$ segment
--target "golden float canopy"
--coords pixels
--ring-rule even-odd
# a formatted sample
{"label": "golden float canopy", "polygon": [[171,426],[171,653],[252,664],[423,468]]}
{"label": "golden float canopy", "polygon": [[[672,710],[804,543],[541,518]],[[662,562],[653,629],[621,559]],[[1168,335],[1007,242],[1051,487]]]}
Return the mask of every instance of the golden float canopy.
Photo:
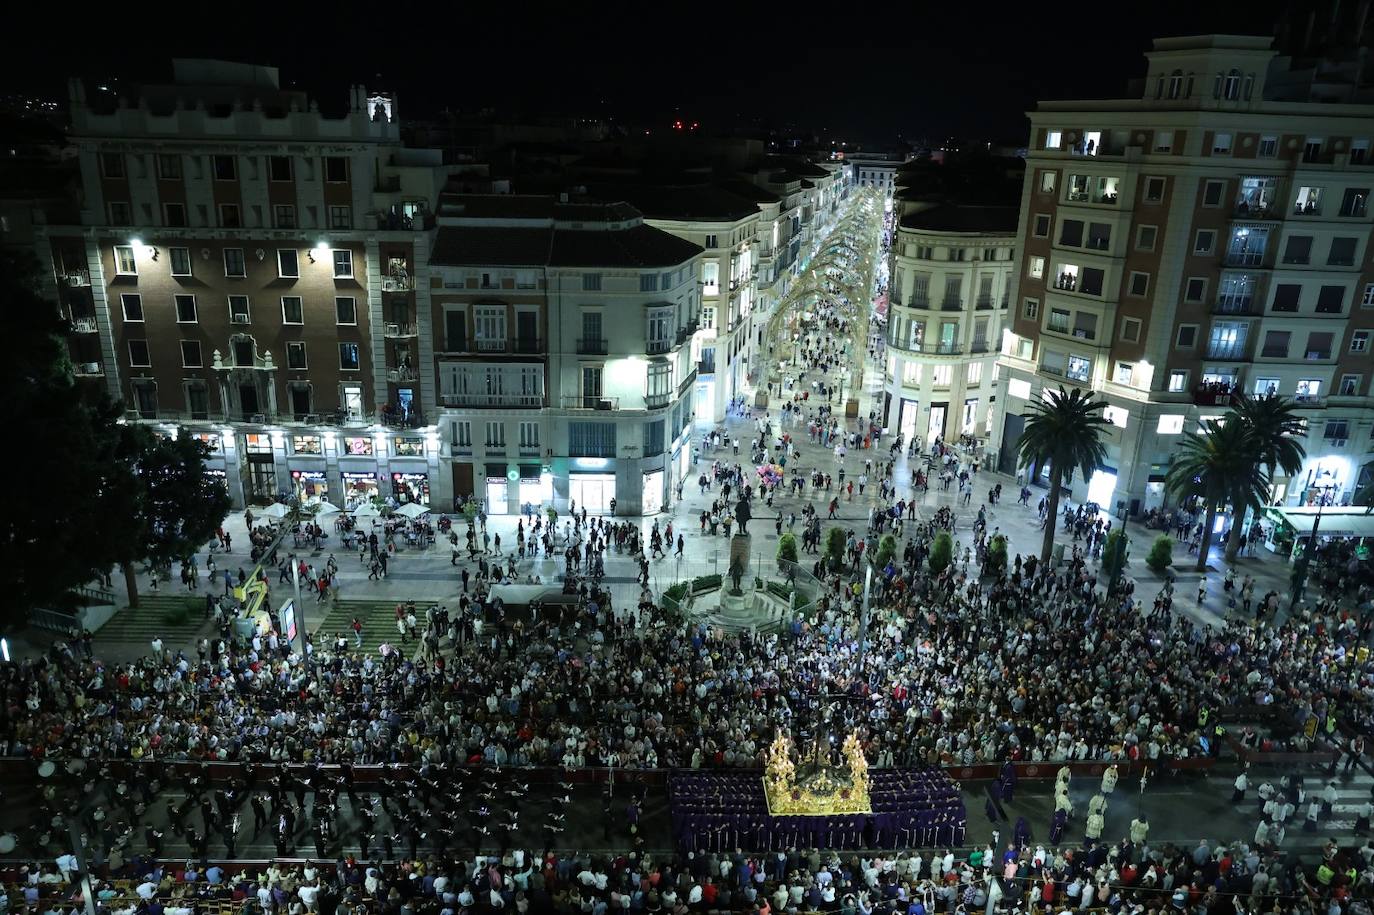
{"label": "golden float canopy", "polygon": [[834,815],[872,813],[869,792],[868,765],[856,733],[851,733],[844,742],[842,749],[845,764],[841,766],[823,766],[799,779],[793,758],[793,745],[790,737],[780,731],[768,750],[764,777],[765,791],[770,815]]}

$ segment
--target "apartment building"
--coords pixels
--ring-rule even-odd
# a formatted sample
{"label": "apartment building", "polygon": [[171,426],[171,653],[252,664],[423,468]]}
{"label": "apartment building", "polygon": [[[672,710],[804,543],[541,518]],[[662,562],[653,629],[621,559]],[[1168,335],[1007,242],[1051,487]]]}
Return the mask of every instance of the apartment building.
{"label": "apartment building", "polygon": [[140,86],[129,96],[90,95],[80,81],[71,82],[71,142],[77,150],[82,188],[79,223],[42,225],[36,234],[53,296],[72,323],[71,354],[78,376],[126,404],[130,421],[151,422],[171,435],[182,425],[212,446],[214,471],[224,477],[235,504],[270,502],[286,491],[313,503],[325,498],[345,507],[378,495],[425,502],[437,460],[424,406],[433,396],[423,390],[415,367],[432,358],[415,316],[429,311],[428,287],[413,280],[427,272],[433,208],[445,171],[437,153],[401,147],[396,99],[353,86],[343,115],[327,117],[304,93],[280,89],[276,68],[203,60],[175,60],[171,84]]}
{"label": "apartment building", "polygon": [[858,153],[849,153],[844,155],[843,161],[852,169],[854,185],[862,189],[872,188],[879,191],[887,198],[891,198],[895,191],[897,173],[903,162],[900,157],[881,153],[866,154]]}
{"label": "apartment building", "polygon": [[653,226],[630,204],[545,195],[445,195],[439,208],[437,236],[429,262],[430,320],[436,335],[433,375],[438,388],[443,497],[477,495],[491,514],[519,513],[526,504],[607,513],[614,499],[616,514],[657,514],[691,466],[690,434],[698,374],[692,348],[701,308],[702,246]]}
{"label": "apartment building", "polygon": [[927,445],[940,436],[951,439],[963,433],[985,436],[997,398],[998,354],[1006,319],[1018,216],[1016,207],[961,206],[937,205],[905,215],[898,224],[893,249],[893,272],[889,289],[887,337],[888,361],[882,425],[900,431],[905,442],[917,438]]}
{"label": "apartment building", "polygon": [[601,199],[623,199],[641,212],[647,224],[703,248],[699,266],[699,325],[693,329],[692,353],[697,369],[695,402],[696,420],[705,426],[723,421],[730,400],[744,394],[749,375],[754,369],[756,311],[762,306],[759,300],[760,259],[765,247],[765,218],[764,205],[776,210],[776,196],[760,188],[727,189],[719,184],[669,185],[639,183],[590,185],[587,190]]}
{"label": "apartment building", "polygon": [[1010,322],[1001,353],[1008,384],[993,431],[1001,470],[1043,477],[1046,468],[1018,468],[1014,450],[1028,402],[1061,385],[1098,390],[1109,404],[1108,464],[1088,482],[1076,481],[1074,496],[1135,513],[1164,502],[1163,478],[1180,434],[1225,411],[1232,392],[1277,393],[1297,400],[1307,421],[1307,462],[1297,477],[1276,479],[1273,497],[1285,504],[1310,504],[1321,491],[1348,502],[1371,452],[1374,304],[1368,197],[1374,185],[1374,105],[1316,101],[1316,82],[1292,78],[1288,59],[1277,57],[1267,38],[1216,35],[1155,40],[1139,97],[1119,100],[1042,102],[1033,113]]}

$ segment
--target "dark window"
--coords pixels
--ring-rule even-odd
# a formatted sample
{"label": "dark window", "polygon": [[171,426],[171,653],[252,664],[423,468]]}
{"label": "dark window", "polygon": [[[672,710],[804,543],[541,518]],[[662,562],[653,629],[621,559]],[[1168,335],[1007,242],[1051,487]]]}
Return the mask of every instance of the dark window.
{"label": "dark window", "polygon": [[214,176],[216,180],[235,180],[237,176],[235,156],[230,155],[215,155],[213,158],[213,166]]}
{"label": "dark window", "polygon": [[357,323],[356,308],[356,302],[354,298],[350,297],[338,297],[336,300],[336,323],[340,325],[353,325]]}
{"label": "dark window", "polygon": [[1352,266],[1355,262],[1355,255],[1357,238],[1332,238],[1327,265],[1346,266]]}
{"label": "dark window", "polygon": [[1340,285],[1322,285],[1319,291],[1316,308],[1316,313],[1331,314],[1339,314],[1343,312],[1343,303],[1345,292],[1345,287]]}
{"label": "dark window", "polygon": [[292,180],[292,159],[288,156],[269,156],[269,178],[273,181],[288,181]]}
{"label": "dark window", "polygon": [[130,365],[136,367],[146,367],[150,366],[150,360],[147,340],[128,340],[128,347],[130,358]]}
{"label": "dark window", "polygon": [[182,366],[188,368],[198,368],[203,367],[200,342],[195,340],[182,340],[181,344]]}
{"label": "dark window", "polygon": [[349,174],[348,161],[345,157],[330,156],[324,158],[325,168],[325,180],[329,182],[347,182]]}
{"label": "dark window", "polygon": [[644,429],[644,436],[643,455],[647,457],[663,454],[665,447],[665,421],[660,419],[646,423]]}
{"label": "dark window", "polygon": [[100,158],[102,174],[108,178],[121,178],[125,177],[125,172],[123,155],[119,153],[102,153]]}
{"label": "dark window", "polygon": [[302,370],[306,369],[306,343],[298,341],[291,341],[286,343],[287,359],[287,365],[288,369]]}
{"label": "dark window", "polygon": [[1089,295],[1102,295],[1104,276],[1104,271],[1099,268],[1083,268],[1082,275],[1082,282],[1080,287],[1080,291]]}
{"label": "dark window", "polygon": [[1034,229],[1034,235],[1037,237],[1048,237],[1050,229],[1050,216],[1046,214],[1040,214],[1035,216]]}
{"label": "dark window", "polygon": [[184,204],[178,203],[166,203],[164,207],[165,224],[170,227],[184,227],[187,225],[185,208]]}
{"label": "dark window", "polygon": [[1216,180],[1206,182],[1204,191],[1203,202],[1205,206],[1216,206],[1220,205],[1224,188],[1224,182]]}
{"label": "dark window", "polygon": [[1301,288],[1300,284],[1277,284],[1275,291],[1275,295],[1272,307],[1272,311],[1291,312],[1297,312]]}
{"label": "dark window", "polygon": [[1177,335],[1177,346],[1181,348],[1190,348],[1195,345],[1197,329],[1196,325],[1186,325],[1179,327]]}
{"label": "dark window", "polygon": [[1061,224],[1060,244],[1076,247],[1082,246],[1084,223],[1078,220],[1064,220]]}
{"label": "dark window", "polygon": [[450,352],[463,352],[467,350],[466,326],[466,313],[458,310],[445,311],[445,325],[446,349]]}
{"label": "dark window", "polygon": [[1298,264],[1309,264],[1312,242],[1312,236],[1293,236],[1288,239],[1283,258],[1283,263]]}
{"label": "dark window", "polygon": [[179,294],[174,296],[178,323],[197,323],[197,312],[195,296],[190,294]]}

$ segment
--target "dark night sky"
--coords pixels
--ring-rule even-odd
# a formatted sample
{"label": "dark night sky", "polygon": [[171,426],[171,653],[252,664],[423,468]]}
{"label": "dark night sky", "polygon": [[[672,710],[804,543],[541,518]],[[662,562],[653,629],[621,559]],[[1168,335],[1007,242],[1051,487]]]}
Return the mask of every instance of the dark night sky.
{"label": "dark night sky", "polygon": [[[212,6],[202,9],[221,37],[198,37],[189,31],[163,36],[147,25],[124,40],[110,40],[119,30],[77,28],[71,41],[32,42],[0,63],[0,87],[62,95],[68,73],[117,74],[131,81],[167,79],[171,56],[214,56],[279,65],[284,83],[296,83],[327,104],[345,99],[346,85],[358,80],[399,90],[403,118],[447,106],[604,115],[642,124],[682,116],[711,125],[801,126],[883,139],[897,135],[938,137],[945,134],[1014,141],[1025,135],[1024,112],[1039,98],[1120,97],[1127,79],[1141,75],[1151,37],[1209,32],[1271,34],[1276,13],[1294,4],[1278,0],[1251,0],[1242,16],[1230,4],[1195,2],[1098,3],[948,4],[936,13],[923,3],[910,16],[859,3],[837,29],[801,6],[770,5],[775,17],[751,24],[746,17],[714,43],[705,22],[727,27],[728,16],[678,15],[671,28],[641,18],[642,28],[571,20],[564,26],[544,20],[538,26],[477,23],[468,4],[450,6],[434,24],[401,11],[389,25],[384,4],[358,8],[363,19],[304,4],[281,38],[269,24],[250,16],[224,30]],[[830,38],[882,40],[882,45],[807,45]],[[147,24],[170,8],[155,6],[133,13]],[[828,3],[818,8],[834,18],[842,7]]]}

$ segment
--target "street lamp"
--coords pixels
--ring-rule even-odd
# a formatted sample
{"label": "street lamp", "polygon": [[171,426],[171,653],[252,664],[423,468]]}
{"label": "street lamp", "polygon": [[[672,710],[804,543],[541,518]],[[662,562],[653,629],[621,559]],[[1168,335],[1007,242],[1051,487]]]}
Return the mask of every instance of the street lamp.
{"label": "street lamp", "polygon": [[1322,511],[1329,494],[1339,486],[1334,482],[1329,483],[1317,483],[1309,488],[1318,490],[1317,507],[1311,532],[1301,555],[1294,565],[1293,578],[1293,589],[1290,600],[1290,614],[1294,611],[1305,587],[1309,566],[1313,555],[1322,517]]}

